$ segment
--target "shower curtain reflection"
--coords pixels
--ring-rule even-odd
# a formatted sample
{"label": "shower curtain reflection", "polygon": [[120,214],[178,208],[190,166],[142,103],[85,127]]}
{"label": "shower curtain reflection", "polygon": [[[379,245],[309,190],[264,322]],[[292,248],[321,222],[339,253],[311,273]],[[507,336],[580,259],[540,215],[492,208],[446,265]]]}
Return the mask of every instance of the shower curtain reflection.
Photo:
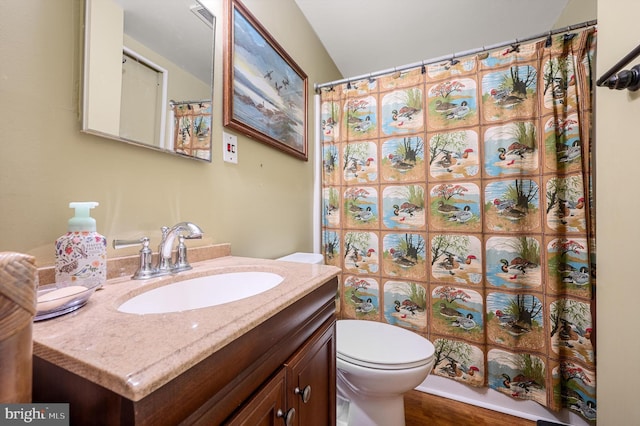
{"label": "shower curtain reflection", "polygon": [[175,153],[211,161],[211,132],[212,104],[210,100],[203,100],[201,101],[180,101],[182,102],[171,101],[170,103],[173,120],[172,135],[173,133],[173,149]]}
{"label": "shower curtain reflection", "polygon": [[322,244],[326,262],[341,267],[340,316],[386,322],[404,327],[429,338],[436,346],[435,374],[473,386],[486,386],[517,399],[533,400],[551,409],[571,408],[590,421],[596,417],[594,322],[595,251],[591,168],[592,136],[592,87],[596,38],[594,27],[577,33],[565,33],[526,44],[513,44],[497,50],[464,57],[320,89],[323,174]]}

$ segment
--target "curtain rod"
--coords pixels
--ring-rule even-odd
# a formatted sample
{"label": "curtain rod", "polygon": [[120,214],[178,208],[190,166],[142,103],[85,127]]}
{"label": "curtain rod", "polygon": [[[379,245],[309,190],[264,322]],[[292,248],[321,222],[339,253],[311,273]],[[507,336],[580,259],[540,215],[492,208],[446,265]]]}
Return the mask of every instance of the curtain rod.
{"label": "curtain rod", "polygon": [[492,45],[465,51],[454,54],[450,54],[424,61],[417,62],[376,72],[320,84],[314,84],[314,89],[317,94],[322,88],[364,79],[368,78],[372,78],[391,73],[416,68],[421,66],[428,65],[439,62],[449,61],[456,58],[475,54],[496,49],[510,45],[515,45],[570,31],[593,26],[597,24],[597,20],[592,20],[581,23],[550,31],[522,39],[517,39]]}
{"label": "curtain rod", "polygon": [[[596,82],[596,86],[601,86],[608,85],[610,79],[615,84],[617,80],[611,78],[624,67],[637,57],[640,53],[640,45],[639,45],[631,51],[624,57],[613,66],[599,78]],[[609,88],[616,88],[615,85]],[[621,88],[626,88],[626,86]]]}
{"label": "curtain rod", "polygon": [[178,101],[170,100],[169,103],[171,105],[175,105],[194,104],[200,104],[207,103],[211,102],[211,99],[208,99],[204,100],[194,100]]}

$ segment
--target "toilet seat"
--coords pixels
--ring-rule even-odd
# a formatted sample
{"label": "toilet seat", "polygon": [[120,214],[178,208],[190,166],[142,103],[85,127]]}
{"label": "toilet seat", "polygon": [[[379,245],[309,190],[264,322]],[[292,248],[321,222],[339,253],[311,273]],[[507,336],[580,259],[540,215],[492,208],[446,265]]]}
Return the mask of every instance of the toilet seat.
{"label": "toilet seat", "polygon": [[380,322],[359,320],[338,320],[336,326],[337,342],[336,347],[337,357],[343,361],[367,368],[386,370],[408,369],[427,365],[432,361],[435,349],[432,343],[420,335],[405,329]]}

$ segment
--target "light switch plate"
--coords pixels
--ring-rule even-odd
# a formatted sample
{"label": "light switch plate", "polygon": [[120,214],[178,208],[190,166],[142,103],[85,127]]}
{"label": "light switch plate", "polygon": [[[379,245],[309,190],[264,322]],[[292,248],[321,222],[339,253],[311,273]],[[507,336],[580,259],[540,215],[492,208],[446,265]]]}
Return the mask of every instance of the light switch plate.
{"label": "light switch plate", "polygon": [[223,161],[238,164],[238,151],[237,136],[223,132]]}

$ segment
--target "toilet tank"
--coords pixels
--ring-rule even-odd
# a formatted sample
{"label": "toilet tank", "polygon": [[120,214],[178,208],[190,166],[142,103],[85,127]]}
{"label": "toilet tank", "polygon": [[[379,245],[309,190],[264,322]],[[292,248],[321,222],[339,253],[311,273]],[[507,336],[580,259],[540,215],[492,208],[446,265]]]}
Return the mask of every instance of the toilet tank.
{"label": "toilet tank", "polygon": [[312,253],[296,252],[276,259],[276,260],[303,263],[320,264],[324,264],[324,258],[322,254]]}

